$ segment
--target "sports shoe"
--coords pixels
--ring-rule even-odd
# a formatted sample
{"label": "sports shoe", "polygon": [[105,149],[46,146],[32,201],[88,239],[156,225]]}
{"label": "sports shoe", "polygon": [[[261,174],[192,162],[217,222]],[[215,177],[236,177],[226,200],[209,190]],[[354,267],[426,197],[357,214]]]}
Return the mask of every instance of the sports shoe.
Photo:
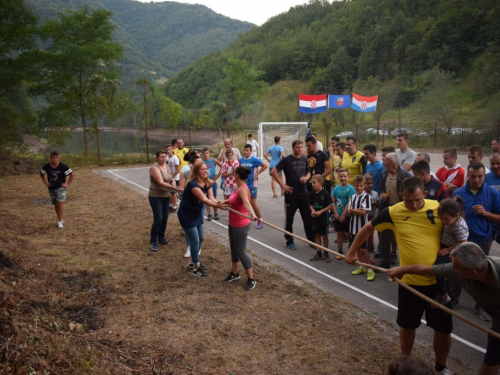
{"label": "sports shoe", "polygon": [[331,261],[331,260],[328,253],[325,253],[323,258],[326,263],[330,263]]}
{"label": "sports shoe", "polygon": [[297,250],[297,249],[296,245],[292,242],[287,245],[288,249],[293,250]]}
{"label": "sports shoe", "polygon": [[159,241],[160,244],[165,245],[170,245],[170,242],[165,238],[161,238]]}
{"label": "sports shoe", "polygon": [[186,258],[192,257],[191,256],[190,248],[188,245],[186,252],[183,257]]}
{"label": "sports shoe", "polygon": [[64,227],[63,222],[64,221],[57,221],[57,227],[59,228],[63,228]]}
{"label": "sports shoe", "polygon": [[[447,293],[443,294],[437,294],[434,300],[440,304],[445,305],[449,302],[451,301],[451,299]],[[431,305],[431,307],[436,308],[434,305]]]}
{"label": "sports shoe", "polygon": [[452,307],[453,308],[457,308],[459,305],[459,298],[455,298],[457,297],[451,299]]}
{"label": "sports shoe", "polygon": [[222,281],[225,282],[230,282],[235,281],[240,279],[240,276],[238,272],[238,274],[234,274],[233,275],[232,270],[229,275]]}
{"label": "sports shoe", "polygon": [[256,279],[250,279],[250,277],[247,281],[247,284],[245,288],[248,292],[249,291],[255,288],[257,282]]}
{"label": "sports shoe", "polygon": [[312,261],[317,261],[325,259],[323,257],[323,256],[316,254],[309,260]]}
{"label": "sports shoe", "polygon": [[218,213],[214,213],[214,220],[219,220],[219,217]]}
{"label": "sports shoe", "polygon": [[449,375],[454,375],[454,373],[447,368],[446,367],[441,371],[435,371],[436,374]]}
{"label": "sports shoe", "polygon": [[277,198],[278,196],[277,195],[273,195],[273,198]]}
{"label": "sports shoe", "polygon": [[158,251],[158,243],[156,242],[152,242],[150,245],[151,250],[154,251]]}
{"label": "sports shoe", "polygon": [[[336,258],[337,260],[341,260],[345,258],[344,257],[340,255],[337,255]],[[343,253],[344,255],[343,250],[338,250],[338,253],[343,255]]]}
{"label": "sports shoe", "polygon": [[350,273],[353,275],[357,275],[366,273],[367,271],[365,267],[358,267],[353,271]]}
{"label": "sports shoe", "polygon": [[486,321],[491,321],[492,319],[490,315],[486,312],[484,311],[482,307],[477,304],[476,304],[474,308],[474,310],[481,320]]}
{"label": "sports shoe", "polygon": [[213,215],[209,214],[207,216],[207,221],[211,221],[212,220],[212,216]]}
{"label": "sports shoe", "polygon": [[196,276],[200,277],[205,278],[210,276],[204,271],[200,268],[196,269],[194,269],[192,273],[195,277]]}
{"label": "sports shoe", "polygon": [[262,229],[264,225],[263,224],[263,223],[259,221],[256,226],[256,229]]}
{"label": "sports shoe", "polygon": [[375,278],[375,274],[374,270],[370,269],[368,269],[367,272],[367,281],[373,281]]}
{"label": "sports shoe", "polygon": [[[200,263],[200,264],[199,268],[203,270],[206,269],[207,269],[207,265],[203,263]],[[194,264],[193,262],[189,262],[189,268],[194,269]]]}
{"label": "sports shoe", "polygon": [[395,253],[391,253],[390,262],[392,264],[397,264],[398,260],[397,262],[397,254]]}

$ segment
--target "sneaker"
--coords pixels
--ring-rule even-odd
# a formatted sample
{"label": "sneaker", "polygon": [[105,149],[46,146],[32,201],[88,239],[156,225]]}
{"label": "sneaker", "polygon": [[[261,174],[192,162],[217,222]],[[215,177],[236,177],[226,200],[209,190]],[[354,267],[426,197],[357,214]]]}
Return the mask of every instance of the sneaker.
{"label": "sneaker", "polygon": [[287,245],[288,249],[293,250],[297,250],[297,249],[296,245],[292,242]]}
{"label": "sneaker", "polygon": [[232,271],[231,272],[223,281],[224,282],[230,282],[235,281],[240,279],[240,277],[239,273],[237,274],[233,274]]}
{"label": "sneaker", "polygon": [[[200,263],[199,269],[203,269],[201,270],[207,269],[207,265],[203,263]],[[189,268],[194,269],[194,264],[193,262],[189,262]]]}
{"label": "sneaker", "polygon": [[273,198],[277,198],[278,196],[277,195],[273,195]]}
{"label": "sneaker", "polygon": [[441,371],[435,371],[436,374],[449,375],[454,375],[454,373],[447,368],[446,367]]}
{"label": "sneaker", "polygon": [[256,279],[250,279],[250,277],[247,281],[247,284],[245,288],[248,292],[249,291],[255,288],[257,282]]}
{"label": "sneaker", "polygon": [[212,220],[212,216],[213,215],[209,214],[207,216],[207,221],[211,221]]}
{"label": "sneaker", "polygon": [[326,263],[330,263],[331,261],[331,260],[328,253],[325,253],[323,257],[323,258]]}
{"label": "sneaker", "polygon": [[259,221],[256,226],[256,229],[262,229],[263,227],[263,223]]}
{"label": "sneaker", "polygon": [[218,213],[214,213],[214,220],[219,220],[219,217]]}
{"label": "sneaker", "polygon": [[[337,260],[341,260],[345,258],[344,257],[340,255],[337,255],[336,258]],[[342,250],[339,250],[338,253],[340,254],[344,254]]]}
{"label": "sneaker", "polygon": [[476,304],[474,308],[474,310],[481,320],[486,321],[491,321],[492,319],[490,315],[484,311],[482,307],[477,304]]}
{"label": "sneaker", "polygon": [[165,238],[161,238],[159,241],[160,244],[165,245],[170,245],[170,242]]}
{"label": "sneaker", "polygon": [[192,273],[194,277],[195,276],[205,278],[210,276],[204,271],[200,268],[196,269],[194,269]]}
{"label": "sneaker", "polygon": [[188,245],[186,252],[183,257],[186,258],[192,257],[191,256],[190,248]]}
{"label": "sneaker", "polygon": [[158,243],[156,242],[152,242],[150,245],[151,250],[154,251],[158,251]]}
{"label": "sneaker", "polygon": [[367,271],[365,267],[358,267],[353,271],[350,273],[353,275],[357,275],[366,273]]}
{"label": "sneaker", "polygon": [[397,264],[398,260],[397,262],[397,255],[396,253],[392,253],[390,259],[390,263],[393,264]]}
{"label": "sneaker", "polygon": [[[437,294],[434,300],[440,304],[445,305],[451,301],[451,299],[447,293],[443,294]],[[436,308],[438,308],[433,305],[431,305],[431,307]]]}
{"label": "sneaker", "polygon": [[459,305],[459,298],[455,298],[457,297],[451,299],[452,308],[457,308]]}
{"label": "sneaker", "polygon": [[323,257],[323,256],[316,254],[309,260],[312,261],[317,261],[325,259]]}
{"label": "sneaker", "polygon": [[57,221],[57,227],[59,228],[63,228],[64,227],[63,222],[64,221]]}
{"label": "sneaker", "polygon": [[375,278],[375,274],[374,270],[370,269],[368,269],[367,274],[367,281],[373,281]]}

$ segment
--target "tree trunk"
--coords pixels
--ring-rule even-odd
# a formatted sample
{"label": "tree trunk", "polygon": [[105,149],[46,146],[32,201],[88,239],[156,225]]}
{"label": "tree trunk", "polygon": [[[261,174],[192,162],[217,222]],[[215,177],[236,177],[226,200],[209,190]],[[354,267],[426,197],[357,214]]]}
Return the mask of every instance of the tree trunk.
{"label": "tree trunk", "polygon": [[84,148],[85,146],[84,156],[87,157],[88,153],[88,141],[86,129],[86,121],[84,108],[82,100],[80,98],[80,105],[82,121],[82,125],[84,138]]}

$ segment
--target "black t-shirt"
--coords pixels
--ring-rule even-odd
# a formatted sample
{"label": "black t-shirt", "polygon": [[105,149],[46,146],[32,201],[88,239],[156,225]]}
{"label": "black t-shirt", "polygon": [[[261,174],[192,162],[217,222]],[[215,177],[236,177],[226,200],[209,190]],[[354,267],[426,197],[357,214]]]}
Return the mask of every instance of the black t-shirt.
{"label": "black t-shirt", "polygon": [[[323,189],[317,194],[315,190],[310,193],[309,203],[315,211],[321,210],[328,206],[333,206],[333,202],[329,193]],[[318,217],[312,218],[314,225],[327,225],[328,221],[327,222],[328,216],[328,211],[323,213]]]}
{"label": "black t-shirt", "polygon": [[45,164],[41,169],[40,174],[46,176],[47,180],[51,185],[48,190],[55,190],[61,187],[61,183],[62,184],[66,182],[66,177],[73,173],[72,169],[63,163],[59,162],[58,167],[52,168],[50,163]]}
{"label": "black t-shirt", "polygon": [[313,153],[309,153],[307,159],[308,159],[308,163],[310,174],[311,172],[311,177],[317,174],[318,174],[322,175],[325,171],[325,165],[324,165],[326,161],[330,161],[326,153],[322,151],[318,150],[317,153],[311,154]]}
{"label": "black t-shirt", "polygon": [[305,184],[300,183],[300,178],[306,175],[309,170],[307,160],[303,155],[297,158],[292,155],[289,155],[284,158],[277,164],[275,168],[279,171],[283,171],[285,175],[286,183],[289,186],[293,188],[292,196],[307,196],[308,192]]}

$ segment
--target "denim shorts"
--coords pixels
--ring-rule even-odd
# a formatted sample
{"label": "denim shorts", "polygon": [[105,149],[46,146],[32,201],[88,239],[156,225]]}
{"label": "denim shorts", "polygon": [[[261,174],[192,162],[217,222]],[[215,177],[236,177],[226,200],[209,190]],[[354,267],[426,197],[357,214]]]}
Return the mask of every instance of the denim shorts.
{"label": "denim shorts", "polygon": [[258,191],[257,187],[253,187],[249,188],[249,189],[251,196],[251,198],[256,198],[257,196],[257,189]]}

